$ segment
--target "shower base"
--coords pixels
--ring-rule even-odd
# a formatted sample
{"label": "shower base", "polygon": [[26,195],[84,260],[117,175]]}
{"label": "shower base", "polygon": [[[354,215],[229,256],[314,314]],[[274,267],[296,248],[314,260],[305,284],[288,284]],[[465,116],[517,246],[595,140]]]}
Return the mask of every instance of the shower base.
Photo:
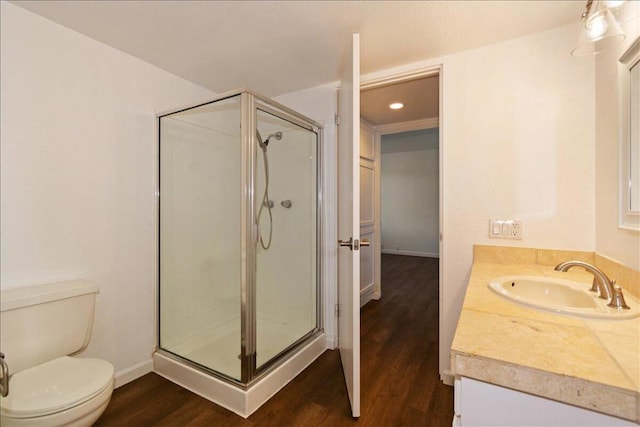
{"label": "shower base", "polygon": [[[182,343],[165,349],[171,352],[200,365],[211,368],[232,378],[239,379],[241,374],[240,353],[240,327],[239,322],[235,322],[235,327],[230,325],[219,327],[197,335]],[[261,319],[257,324],[257,349],[256,362],[258,368],[275,356],[280,352],[303,337],[311,330],[312,326],[286,324],[265,319]]]}
{"label": "shower base", "polygon": [[[181,362],[161,352],[155,352],[153,356],[154,372],[183,387],[245,418],[250,415],[308,366],[326,350],[326,334],[322,333],[312,339],[270,372],[253,384],[246,391],[240,388]],[[235,362],[237,364],[237,354],[234,354]],[[216,341],[216,348],[219,348],[220,343]]]}

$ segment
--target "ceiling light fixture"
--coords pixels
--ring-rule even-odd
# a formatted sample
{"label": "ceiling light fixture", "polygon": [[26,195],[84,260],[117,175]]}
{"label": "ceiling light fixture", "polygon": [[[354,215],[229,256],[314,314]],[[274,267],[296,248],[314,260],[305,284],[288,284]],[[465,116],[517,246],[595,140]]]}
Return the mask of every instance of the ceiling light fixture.
{"label": "ceiling light fixture", "polygon": [[625,38],[625,35],[613,14],[612,11],[622,5],[625,1],[609,1],[588,0],[586,3],[585,12],[582,14],[577,38],[571,53],[574,56],[583,56],[600,52],[621,41]]}
{"label": "ceiling light fixture", "polygon": [[391,109],[396,110],[400,109],[404,107],[404,104],[399,102],[395,102],[389,105],[390,110]]}
{"label": "ceiling light fixture", "polygon": [[608,0],[604,3],[610,8],[616,8],[620,6],[624,3],[624,0]]}

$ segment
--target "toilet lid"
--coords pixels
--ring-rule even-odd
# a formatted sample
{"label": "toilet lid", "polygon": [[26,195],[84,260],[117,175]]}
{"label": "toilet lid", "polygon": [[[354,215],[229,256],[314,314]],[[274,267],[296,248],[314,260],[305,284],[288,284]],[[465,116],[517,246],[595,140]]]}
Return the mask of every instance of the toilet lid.
{"label": "toilet lid", "polygon": [[113,383],[114,367],[105,360],[64,356],[14,374],[10,380],[8,396],[1,399],[1,408],[4,415],[16,418],[34,417],[58,412],[85,402],[98,394]]}

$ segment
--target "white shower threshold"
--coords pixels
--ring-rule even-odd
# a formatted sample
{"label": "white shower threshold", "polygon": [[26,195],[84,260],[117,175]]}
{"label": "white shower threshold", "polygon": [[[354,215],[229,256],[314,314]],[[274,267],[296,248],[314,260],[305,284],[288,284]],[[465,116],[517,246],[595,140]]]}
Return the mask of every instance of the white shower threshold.
{"label": "white shower threshold", "polygon": [[153,354],[153,360],[154,372],[175,383],[245,418],[249,416],[307,367],[327,349],[326,342],[326,335],[322,333],[313,339],[285,361],[254,384],[247,391],[242,389],[157,352]]}

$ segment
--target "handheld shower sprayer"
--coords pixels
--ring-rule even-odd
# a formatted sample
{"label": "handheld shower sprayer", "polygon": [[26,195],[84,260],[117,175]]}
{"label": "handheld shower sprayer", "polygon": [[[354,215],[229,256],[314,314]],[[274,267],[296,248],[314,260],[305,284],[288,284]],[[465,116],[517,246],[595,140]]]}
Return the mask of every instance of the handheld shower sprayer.
{"label": "handheld shower sprayer", "polygon": [[[256,134],[260,148],[262,149],[265,175],[265,188],[262,200],[257,215],[258,240],[263,249],[268,249],[271,245],[273,226],[273,219],[271,210],[273,206],[273,202],[269,200],[268,189],[269,191],[269,169],[267,147],[271,138],[275,136],[276,140],[282,140],[282,132],[280,131],[271,134],[263,141],[259,132],[256,129]],[[263,239],[261,227],[261,218],[262,212],[265,207],[267,208],[269,219],[269,235],[267,240]]]}

